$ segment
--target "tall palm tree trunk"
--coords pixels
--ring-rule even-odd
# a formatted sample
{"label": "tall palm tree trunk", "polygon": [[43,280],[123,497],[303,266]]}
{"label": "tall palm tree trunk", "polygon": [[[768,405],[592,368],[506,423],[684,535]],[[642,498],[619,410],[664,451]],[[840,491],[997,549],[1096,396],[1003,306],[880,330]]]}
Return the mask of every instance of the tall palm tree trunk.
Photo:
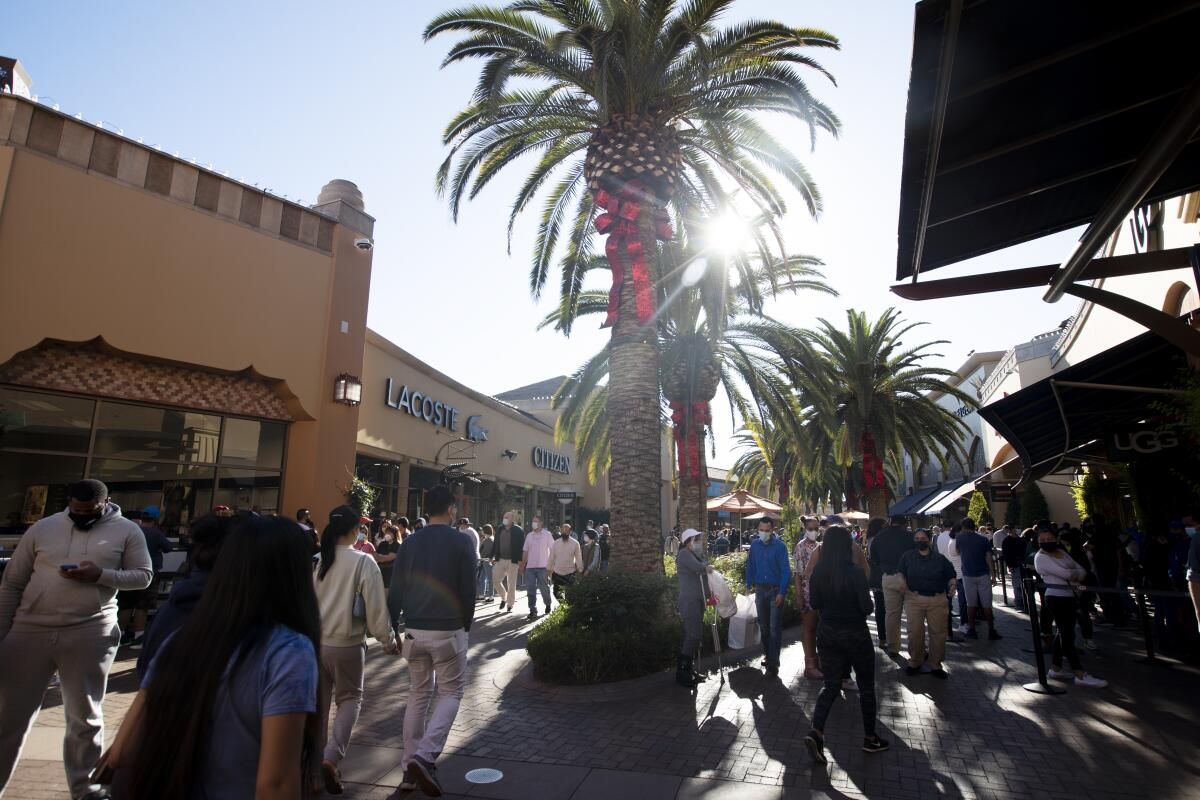
{"label": "tall palm tree trunk", "polygon": [[[611,465],[609,473],[612,531],[614,538],[612,557],[617,567],[640,572],[662,572],[661,539],[663,525],[662,510],[661,424],[657,339],[654,319],[644,326],[640,321],[636,309],[636,292],[631,271],[623,253],[620,257],[625,265],[620,291],[620,312],[614,325],[610,349],[610,372],[607,411],[610,419]],[[653,213],[651,205],[642,208],[638,221],[644,250],[652,278],[657,275],[657,247],[653,230]]]}
{"label": "tall palm tree trunk", "polygon": [[703,441],[698,449],[699,477],[681,471],[679,478],[680,489],[679,500],[679,522],[681,529],[693,528],[704,533],[707,528],[707,464]]}

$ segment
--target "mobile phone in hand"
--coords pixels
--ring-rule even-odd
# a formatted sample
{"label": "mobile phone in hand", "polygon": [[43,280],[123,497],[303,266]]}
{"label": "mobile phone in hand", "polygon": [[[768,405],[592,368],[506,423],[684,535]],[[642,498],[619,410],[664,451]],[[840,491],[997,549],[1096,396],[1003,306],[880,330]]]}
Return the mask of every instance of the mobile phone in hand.
{"label": "mobile phone in hand", "polygon": [[60,571],[64,572],[76,569],[80,566],[71,562],[67,564],[61,564],[59,567]]}

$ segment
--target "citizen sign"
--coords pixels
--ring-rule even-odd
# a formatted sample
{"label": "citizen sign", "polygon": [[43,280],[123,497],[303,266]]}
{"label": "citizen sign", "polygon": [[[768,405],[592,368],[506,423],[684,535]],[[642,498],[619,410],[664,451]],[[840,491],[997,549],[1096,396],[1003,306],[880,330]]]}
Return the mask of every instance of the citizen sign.
{"label": "citizen sign", "polygon": [[566,475],[570,475],[570,460],[568,456],[544,449],[536,446],[532,451],[532,459],[535,467]]}
{"label": "citizen sign", "polygon": [[1107,438],[1109,456],[1114,460],[1129,460],[1157,454],[1180,446],[1179,436],[1171,430],[1157,430],[1146,428],[1111,431]]}

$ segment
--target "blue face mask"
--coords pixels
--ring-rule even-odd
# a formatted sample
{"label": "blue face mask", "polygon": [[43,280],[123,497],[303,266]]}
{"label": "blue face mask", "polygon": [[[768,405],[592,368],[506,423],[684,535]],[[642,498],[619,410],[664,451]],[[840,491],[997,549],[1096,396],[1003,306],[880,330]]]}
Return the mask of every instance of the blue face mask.
{"label": "blue face mask", "polygon": [[1196,535],[1197,529],[1194,527],[1188,527],[1184,529],[1186,533],[1190,538]]}

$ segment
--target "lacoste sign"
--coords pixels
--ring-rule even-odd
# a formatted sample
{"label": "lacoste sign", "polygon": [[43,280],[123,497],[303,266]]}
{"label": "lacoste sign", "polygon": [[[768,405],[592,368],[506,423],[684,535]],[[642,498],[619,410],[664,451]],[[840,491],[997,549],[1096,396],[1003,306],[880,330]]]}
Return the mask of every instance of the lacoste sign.
{"label": "lacoste sign", "polygon": [[535,467],[566,475],[570,475],[570,460],[568,456],[538,447],[534,447],[532,451],[532,459]]}
{"label": "lacoste sign", "polygon": [[405,412],[432,424],[453,431],[458,431],[459,410],[457,408],[417,391],[411,391],[407,385],[403,385],[394,392],[394,381],[390,377],[386,383],[385,402],[387,406]]}

